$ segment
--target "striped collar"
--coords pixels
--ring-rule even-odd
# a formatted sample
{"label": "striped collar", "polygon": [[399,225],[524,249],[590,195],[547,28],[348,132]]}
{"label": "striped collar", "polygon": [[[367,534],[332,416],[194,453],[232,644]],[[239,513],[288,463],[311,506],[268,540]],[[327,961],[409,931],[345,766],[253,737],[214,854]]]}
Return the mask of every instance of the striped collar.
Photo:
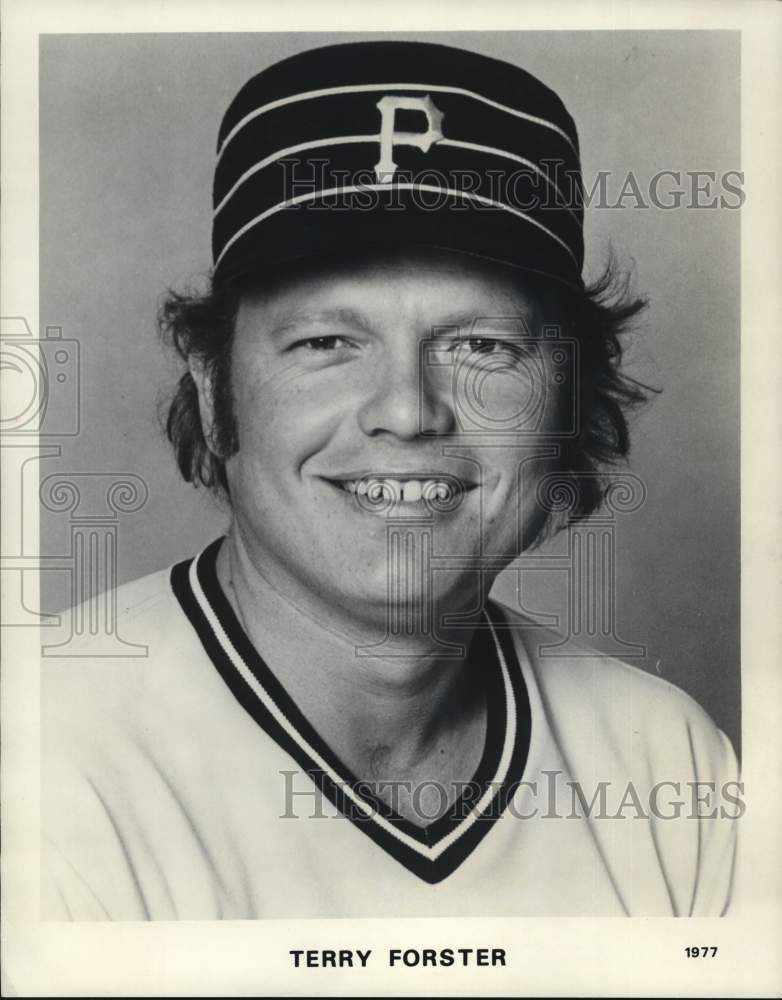
{"label": "striped collar", "polygon": [[276,743],[289,754],[335,807],[381,848],[418,877],[433,885],[450,876],[481,842],[502,815],[523,774],[529,748],[530,708],[522,673],[506,623],[496,605],[486,607],[485,626],[477,628],[471,655],[487,672],[487,721],[485,746],[478,768],[462,794],[444,815],[423,828],[408,821],[375,795],[343,765],[312,727],[254,647],[221,588],[216,573],[216,558],[223,539],[217,539],[195,558],[172,567],[171,587],[216,669],[241,706]]}

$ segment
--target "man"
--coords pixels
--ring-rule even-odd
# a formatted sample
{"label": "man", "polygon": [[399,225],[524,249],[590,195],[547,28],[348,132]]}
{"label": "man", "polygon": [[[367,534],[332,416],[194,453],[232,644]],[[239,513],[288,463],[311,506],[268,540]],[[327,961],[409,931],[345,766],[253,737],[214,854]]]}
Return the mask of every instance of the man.
{"label": "man", "polygon": [[557,95],[519,68],[458,49],[405,42],[370,42],[304,52],[266,69],[242,88],[221,123],[214,190],[214,274],[206,296],[170,295],[161,322],[188,366],[169,411],[168,432],[185,479],[214,488],[231,506],[231,530],[193,559],[120,589],[123,636],[150,649],[145,661],[103,661],[90,654],[50,670],[44,681],[45,913],[59,919],[184,919],[328,916],[720,915],[730,900],[738,800],[735,757],[727,740],[700,708],[670,684],[585,649],[576,657],[541,655],[553,637],[487,595],[499,570],[558,526],[551,494],[566,489],[572,518],[585,517],[602,502],[602,466],[628,453],[626,410],[645,393],[620,371],[622,326],[643,306],[607,279],[585,290],[578,142],[574,124]]}

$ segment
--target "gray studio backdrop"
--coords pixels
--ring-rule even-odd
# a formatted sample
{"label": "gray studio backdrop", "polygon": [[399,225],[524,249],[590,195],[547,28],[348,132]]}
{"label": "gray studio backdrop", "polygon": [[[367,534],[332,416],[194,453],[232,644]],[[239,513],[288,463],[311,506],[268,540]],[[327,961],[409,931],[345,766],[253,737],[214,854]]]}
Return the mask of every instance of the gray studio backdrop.
{"label": "gray studio backdrop", "polygon": [[[79,434],[59,439],[61,455],[41,459],[41,476],[86,472],[136,474],[146,482],[149,497],[141,510],[117,518],[117,572],[120,583],[191,555],[224,530],[227,517],[207,497],[179,480],[156,413],[179,370],[157,345],[154,319],[159,296],[167,286],[181,287],[206,273],[210,264],[210,196],[215,138],[222,113],[242,82],[269,63],[304,49],[368,34],[237,34],[44,36],[40,48],[40,323],[80,342]],[[648,498],[640,510],[616,520],[616,630],[623,640],[648,647],[638,665],[661,674],[693,694],[739,747],[739,541],[739,211],[714,208],[639,208],[631,196],[619,208],[591,208],[586,221],[588,271],[599,271],[609,238],[624,259],[635,259],[637,286],[652,302],[633,344],[633,372],[664,390],[636,423],[630,469],[646,483]],[[538,32],[390,34],[463,46],[520,64],[558,91],[578,123],[586,182],[609,170],[609,203],[614,203],[630,170],[643,186],[660,170],[725,172],[740,169],[740,73],[738,33],[662,32]],[[525,573],[522,603],[527,609],[559,613],[565,604],[565,573]],[[52,555],[69,552],[73,513],[42,510],[42,551]],[[51,612],[71,602],[73,576],[57,560],[42,579],[43,609]],[[494,594],[517,605],[519,573],[505,572]],[[562,538],[544,551],[563,552]]]}

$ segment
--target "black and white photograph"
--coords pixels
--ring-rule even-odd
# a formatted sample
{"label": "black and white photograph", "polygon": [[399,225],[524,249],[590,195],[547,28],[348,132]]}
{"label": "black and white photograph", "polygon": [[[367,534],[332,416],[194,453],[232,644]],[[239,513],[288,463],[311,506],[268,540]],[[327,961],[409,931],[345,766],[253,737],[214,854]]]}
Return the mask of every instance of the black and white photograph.
{"label": "black and white photograph", "polygon": [[[4,502],[3,629],[6,663],[23,647],[37,653],[34,710],[19,742],[34,754],[35,814],[12,881],[31,857],[25,902],[42,940],[106,941],[130,964],[130,939],[154,941],[158,995],[196,995],[177,957],[186,940],[258,942],[254,979],[225,954],[203,995],[574,994],[578,964],[568,957],[559,977],[551,933],[639,942],[656,925],[673,945],[645,956],[660,979],[639,980],[626,953],[612,973],[591,956],[581,989],[633,996],[668,981],[689,995],[721,981],[732,995],[773,995],[771,934],[781,919],[778,877],[760,878],[757,848],[779,842],[757,758],[780,742],[771,723],[780,683],[770,673],[780,588],[767,560],[778,550],[778,423],[767,405],[780,358],[746,301],[772,268],[779,242],[747,247],[747,218],[764,217],[748,163],[747,46],[773,5],[755,4],[755,19],[675,24],[593,23],[460,22],[433,25],[274,24],[187,20],[99,19],[33,32],[37,204],[25,217],[38,240],[36,259],[5,264],[2,324]],[[99,962],[72,981],[106,996],[151,988],[150,970],[112,971]],[[743,994],[738,976],[752,959],[728,943],[763,912],[755,986]],[[34,995],[36,977],[77,962],[49,949],[7,995]],[[5,291],[35,274],[36,302]],[[765,452],[766,485],[746,486]],[[546,954],[547,969],[529,977],[530,956]],[[26,91],[4,87],[20,112]]]}

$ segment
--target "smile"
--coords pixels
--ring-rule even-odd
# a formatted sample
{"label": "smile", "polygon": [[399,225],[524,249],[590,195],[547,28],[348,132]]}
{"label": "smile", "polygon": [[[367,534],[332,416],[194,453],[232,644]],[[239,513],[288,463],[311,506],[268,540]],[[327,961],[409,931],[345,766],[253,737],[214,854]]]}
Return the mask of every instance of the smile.
{"label": "smile", "polygon": [[457,506],[465,493],[475,488],[477,484],[464,482],[451,475],[439,473],[430,475],[409,475],[369,474],[353,478],[336,479],[328,480],[334,485],[369,505],[378,504],[385,506],[396,504],[418,504],[422,502],[434,508],[449,508]]}

